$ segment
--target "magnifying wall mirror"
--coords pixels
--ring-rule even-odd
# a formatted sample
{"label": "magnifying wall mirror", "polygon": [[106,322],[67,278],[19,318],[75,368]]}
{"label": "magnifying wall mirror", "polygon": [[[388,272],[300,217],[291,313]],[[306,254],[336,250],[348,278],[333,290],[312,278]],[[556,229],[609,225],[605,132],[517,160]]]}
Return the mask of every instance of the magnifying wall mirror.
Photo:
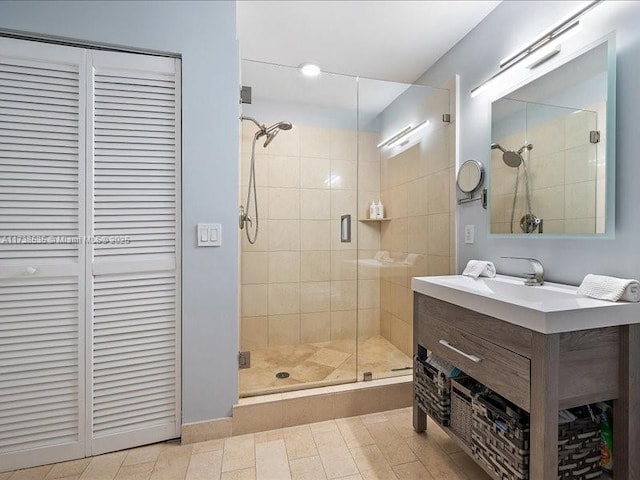
{"label": "magnifying wall mirror", "polygon": [[484,189],[480,197],[474,198],[473,194],[482,187],[484,180],[484,170],[483,166],[479,161],[471,159],[464,162],[459,169],[456,183],[458,188],[461,192],[466,194],[466,198],[458,199],[458,204],[468,203],[472,201],[481,200],[484,208],[486,208],[486,189]]}
{"label": "magnifying wall mirror", "polygon": [[477,160],[468,160],[463,163],[458,172],[457,183],[458,188],[464,193],[470,194],[476,191],[481,186],[484,176],[484,171],[482,165]]}

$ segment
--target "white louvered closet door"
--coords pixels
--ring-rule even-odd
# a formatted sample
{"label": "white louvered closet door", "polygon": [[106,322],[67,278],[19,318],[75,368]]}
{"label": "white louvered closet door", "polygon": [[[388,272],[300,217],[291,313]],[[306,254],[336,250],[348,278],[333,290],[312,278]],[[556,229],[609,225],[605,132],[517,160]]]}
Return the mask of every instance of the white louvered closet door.
{"label": "white louvered closet door", "polygon": [[97,241],[90,249],[90,293],[87,314],[92,320],[89,338],[92,359],[90,377],[91,400],[88,417],[90,453],[95,454],[175,437],[180,433],[179,329],[180,295],[179,288],[180,190],[180,62],[174,59],[106,52],[89,52],[89,103],[94,109],[88,132],[89,203],[88,228]]}
{"label": "white louvered closet door", "polygon": [[84,455],[84,327],[85,257],[83,247],[73,240],[85,234],[84,195],[85,51],[78,49],[0,38],[0,471],[80,457]]}

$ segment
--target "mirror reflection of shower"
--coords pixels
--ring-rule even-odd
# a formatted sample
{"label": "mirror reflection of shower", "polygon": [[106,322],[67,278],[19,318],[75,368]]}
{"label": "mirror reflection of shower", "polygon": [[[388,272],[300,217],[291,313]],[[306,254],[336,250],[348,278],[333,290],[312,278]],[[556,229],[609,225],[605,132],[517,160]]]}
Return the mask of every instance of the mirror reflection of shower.
{"label": "mirror reflection of shower", "polygon": [[[254,123],[259,128],[254,135],[252,143],[248,187],[247,198],[245,206],[240,205],[239,222],[239,228],[242,230],[247,225],[246,232],[247,239],[250,244],[254,244],[258,236],[259,227],[258,201],[257,196],[255,174],[255,150],[256,142],[262,137],[266,137],[262,147],[265,148],[275,139],[280,130],[290,130],[292,126],[291,122],[281,121],[267,127],[251,117],[245,116],[241,116],[241,121],[249,121]],[[253,220],[250,214],[252,204],[253,202]]]}
{"label": "mirror reflection of shower", "polygon": [[531,202],[531,198],[529,177],[527,167],[527,163],[523,157],[523,153],[531,151],[534,146],[530,143],[526,143],[517,151],[508,150],[498,143],[491,143],[491,149],[496,149],[501,150],[503,162],[508,166],[512,168],[516,168],[515,182],[510,222],[510,233],[514,233],[513,230],[514,219],[516,208],[516,203],[520,180],[520,167],[522,167],[526,201],[526,213],[520,220],[520,228],[525,233],[533,233],[537,230],[542,234],[542,220],[533,214]]}

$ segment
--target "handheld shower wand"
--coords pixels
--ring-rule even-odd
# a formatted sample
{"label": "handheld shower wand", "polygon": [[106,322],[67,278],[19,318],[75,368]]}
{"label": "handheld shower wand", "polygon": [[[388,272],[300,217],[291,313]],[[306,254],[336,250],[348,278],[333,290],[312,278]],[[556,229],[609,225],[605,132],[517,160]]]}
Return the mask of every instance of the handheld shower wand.
{"label": "handheld shower wand", "polygon": [[[263,147],[266,148],[273,140],[280,130],[290,130],[293,125],[289,122],[279,122],[267,127],[252,117],[246,116],[241,116],[240,121],[249,121],[253,123],[258,127],[258,131],[254,135],[251,152],[251,158],[248,188],[246,206],[240,205],[239,220],[239,229],[244,229],[245,225],[247,226],[246,233],[247,239],[250,244],[254,244],[257,239],[259,227],[259,222],[257,193],[255,175],[255,148],[257,140],[262,137],[266,137]],[[253,196],[253,204],[255,225],[250,215],[252,201]],[[253,237],[250,231],[251,226],[254,230]]]}

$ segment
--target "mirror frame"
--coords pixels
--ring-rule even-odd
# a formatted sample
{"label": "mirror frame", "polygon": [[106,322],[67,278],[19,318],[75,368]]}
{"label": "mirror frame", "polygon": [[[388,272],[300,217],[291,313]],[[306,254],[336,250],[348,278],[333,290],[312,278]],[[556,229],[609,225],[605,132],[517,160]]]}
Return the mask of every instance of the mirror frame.
{"label": "mirror frame", "polygon": [[[491,111],[493,102],[502,98],[569,62],[581,55],[603,44],[607,44],[607,69],[608,73],[606,117],[607,144],[605,145],[606,159],[605,226],[605,232],[590,234],[527,234],[521,233],[513,234],[491,233],[491,216],[487,214],[486,225],[489,238],[510,239],[568,240],[585,239],[615,239],[615,183],[616,171],[615,167],[616,121],[616,53],[616,32],[614,31],[596,40],[586,43],[566,54],[561,54],[544,64],[540,66],[540,71],[532,74],[523,80],[515,83],[487,97],[488,103],[488,117],[489,121],[486,144],[488,150],[491,143]],[[491,165],[489,164],[485,180],[487,187],[491,189]],[[491,204],[489,200],[489,213],[491,210]]]}

